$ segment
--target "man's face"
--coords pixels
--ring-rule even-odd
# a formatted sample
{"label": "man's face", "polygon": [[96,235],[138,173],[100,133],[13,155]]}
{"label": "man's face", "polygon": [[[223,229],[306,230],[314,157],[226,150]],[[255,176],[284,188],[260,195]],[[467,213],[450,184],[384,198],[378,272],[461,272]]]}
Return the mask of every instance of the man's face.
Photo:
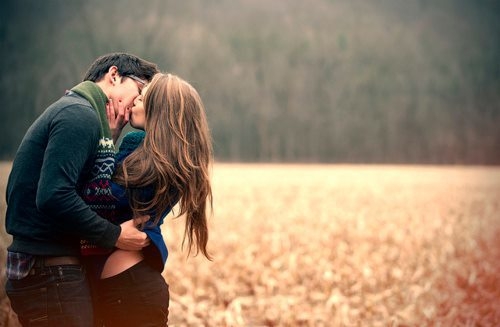
{"label": "man's face", "polygon": [[125,76],[120,76],[121,82],[117,82],[114,86],[111,92],[110,97],[116,103],[121,101],[123,106],[127,109],[130,109],[133,105],[134,100],[141,94],[141,91],[144,86],[143,82],[142,82],[136,78]]}

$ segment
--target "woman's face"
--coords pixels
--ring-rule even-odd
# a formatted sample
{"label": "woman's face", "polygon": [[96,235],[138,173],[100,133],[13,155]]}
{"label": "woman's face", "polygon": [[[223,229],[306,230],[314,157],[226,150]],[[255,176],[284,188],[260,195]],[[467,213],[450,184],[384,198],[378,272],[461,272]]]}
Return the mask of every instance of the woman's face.
{"label": "woman's face", "polygon": [[144,104],[143,100],[149,86],[147,84],[142,90],[141,94],[134,100],[133,105],[131,109],[130,115],[130,119],[129,121],[131,126],[135,128],[144,130],[145,122],[145,113]]}

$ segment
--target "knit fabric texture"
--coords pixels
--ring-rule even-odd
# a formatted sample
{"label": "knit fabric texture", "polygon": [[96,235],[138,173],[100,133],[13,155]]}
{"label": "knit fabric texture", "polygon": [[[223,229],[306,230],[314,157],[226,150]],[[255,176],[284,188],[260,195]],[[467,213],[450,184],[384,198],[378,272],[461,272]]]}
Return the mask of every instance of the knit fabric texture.
{"label": "knit fabric texture", "polygon": [[[110,181],[115,170],[115,148],[107,118],[106,109],[107,97],[99,86],[90,81],[84,81],[73,88],[72,91],[86,99],[97,112],[100,124],[100,137],[95,162],[92,169],[90,178],[85,184],[80,186],[79,191],[80,195],[89,206],[93,210],[98,214],[113,222],[113,217],[109,217],[115,208],[115,201],[111,191]],[[108,253],[112,250],[101,248],[85,240],[81,240],[81,251],[82,255],[95,255]]]}

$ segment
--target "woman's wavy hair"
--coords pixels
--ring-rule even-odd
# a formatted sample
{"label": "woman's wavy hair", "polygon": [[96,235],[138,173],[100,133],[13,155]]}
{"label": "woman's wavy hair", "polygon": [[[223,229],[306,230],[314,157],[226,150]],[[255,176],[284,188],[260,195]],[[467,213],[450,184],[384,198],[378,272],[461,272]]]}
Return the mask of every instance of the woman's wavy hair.
{"label": "woman's wavy hair", "polygon": [[[125,159],[115,175],[115,180],[124,185],[130,192],[131,205],[135,215],[146,214],[152,210],[159,214],[179,202],[179,210],[177,217],[185,214],[186,220],[182,245],[188,240],[188,257],[194,247],[196,254],[201,253],[211,260],[207,250],[208,235],[207,216],[207,205],[212,211],[213,203],[209,170],[213,159],[211,137],[203,103],[197,91],[187,82],[175,75],[159,73],[154,76],[144,97],[144,104],[146,120],[145,125],[146,134],[143,144]],[[137,189],[153,185],[154,196],[150,201],[145,201]],[[160,217],[156,217],[156,224]]]}

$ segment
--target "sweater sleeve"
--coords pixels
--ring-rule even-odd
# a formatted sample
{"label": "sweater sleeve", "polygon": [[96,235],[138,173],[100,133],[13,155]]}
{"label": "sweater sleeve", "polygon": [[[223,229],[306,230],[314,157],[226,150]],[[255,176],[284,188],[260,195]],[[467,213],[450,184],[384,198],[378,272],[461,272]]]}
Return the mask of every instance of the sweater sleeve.
{"label": "sweater sleeve", "polygon": [[119,226],[114,225],[96,214],[89,207],[77,193],[77,184],[85,168],[94,158],[99,138],[99,123],[96,115],[92,108],[79,105],[74,105],[61,110],[51,123],[49,134],[49,141],[44,155],[36,201],[38,209],[53,219],[57,219],[57,224],[62,232],[74,235],[78,237],[90,240],[103,247],[110,248],[114,246],[119,236],[121,230]]}
{"label": "sweater sleeve", "polygon": [[[131,218],[127,211],[117,209],[124,207],[130,208],[125,188],[122,186],[112,181],[112,176],[116,168],[116,163],[120,163],[131,153],[137,148],[144,138],[144,132],[131,132],[124,137],[120,146],[120,151],[116,154],[111,151],[103,152],[94,163],[90,178],[81,183],[78,190],[85,203],[93,210],[106,219],[117,225]],[[85,247],[89,243],[85,241]]]}

